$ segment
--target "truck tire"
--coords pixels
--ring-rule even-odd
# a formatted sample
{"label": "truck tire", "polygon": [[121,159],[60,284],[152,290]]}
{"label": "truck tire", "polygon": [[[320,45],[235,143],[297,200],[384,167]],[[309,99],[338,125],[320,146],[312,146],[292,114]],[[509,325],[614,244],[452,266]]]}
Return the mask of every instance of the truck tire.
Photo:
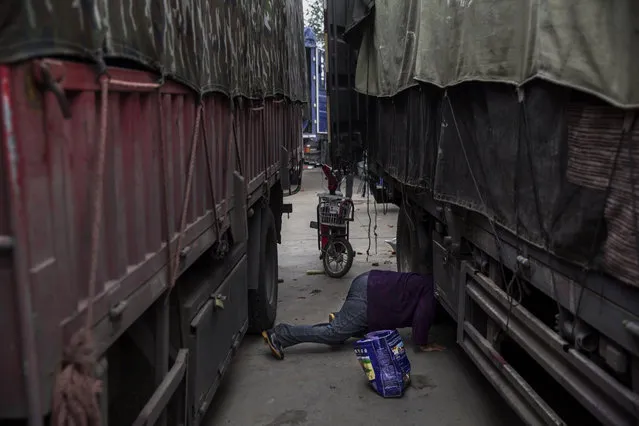
{"label": "truck tire", "polygon": [[[429,275],[433,273],[432,246],[432,238],[427,226],[421,221],[417,220],[414,216],[412,218],[413,230],[407,214],[411,214],[402,208],[399,213],[396,231],[396,250],[397,272],[415,272],[425,275]],[[446,311],[437,299],[433,324],[438,324],[448,318]],[[419,239],[420,234],[422,238],[422,246],[420,246]]]}
{"label": "truck tire", "polygon": [[407,216],[406,210],[402,208],[398,215],[396,231],[396,250],[397,272],[414,272],[416,264],[415,254],[417,253],[417,239],[414,232],[411,232],[410,220]]}
{"label": "truck tire", "polygon": [[[409,217],[410,211],[403,208],[399,212],[396,230],[396,254],[397,268],[398,272],[414,272],[424,274],[428,274],[432,273],[432,255],[431,250],[432,246],[431,237],[428,233],[427,227],[413,216]],[[425,247],[420,247],[420,236],[424,243]]]}
{"label": "truck tire", "polygon": [[277,236],[274,217],[270,208],[264,207],[262,211],[260,239],[259,264],[257,289],[253,290],[249,290],[248,298],[249,304],[249,326],[248,331],[251,333],[259,333],[264,330],[272,328],[276,318],[277,311],[278,291],[278,261]]}

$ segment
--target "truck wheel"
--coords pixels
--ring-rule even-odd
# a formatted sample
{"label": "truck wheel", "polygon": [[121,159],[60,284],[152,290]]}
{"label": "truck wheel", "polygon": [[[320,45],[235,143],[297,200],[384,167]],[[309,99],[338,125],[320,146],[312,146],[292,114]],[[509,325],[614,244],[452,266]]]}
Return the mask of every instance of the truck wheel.
{"label": "truck wheel", "polygon": [[259,333],[264,330],[269,329],[273,326],[275,321],[277,312],[278,290],[278,262],[277,239],[274,216],[270,208],[264,207],[262,211],[260,241],[259,264],[257,289],[253,290],[249,290],[248,298],[249,302],[249,327],[248,331],[251,333]]}
{"label": "truck wheel", "polygon": [[398,272],[414,272],[424,274],[428,274],[432,273],[432,253],[429,252],[432,244],[427,247],[420,247],[418,235],[421,235],[424,241],[430,241],[430,235],[425,235],[428,231],[424,225],[414,217],[409,218],[410,212],[405,209],[401,209],[398,216],[398,221],[396,229],[396,254],[397,268]]}
{"label": "truck wheel", "polygon": [[[417,229],[411,229],[411,222],[409,222],[408,213],[405,209],[401,209],[398,216],[396,236],[396,254],[397,268],[398,272],[414,272],[426,275],[433,274],[432,253],[432,238],[430,234],[424,235],[428,230],[427,226],[424,226],[423,221],[419,221],[412,216],[412,224]],[[445,310],[437,300],[433,324],[439,324],[448,317]],[[426,247],[420,247],[418,237],[422,232],[422,238],[426,243]]]}
{"label": "truck wheel", "polygon": [[411,231],[410,222],[405,209],[401,209],[398,215],[396,231],[396,250],[397,272],[415,272],[416,261],[415,254],[417,251],[417,243],[415,233]]}

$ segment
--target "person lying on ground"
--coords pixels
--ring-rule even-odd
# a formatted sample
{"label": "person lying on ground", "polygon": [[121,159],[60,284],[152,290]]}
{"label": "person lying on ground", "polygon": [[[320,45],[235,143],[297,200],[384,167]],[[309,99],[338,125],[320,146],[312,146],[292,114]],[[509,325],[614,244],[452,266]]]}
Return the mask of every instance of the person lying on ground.
{"label": "person lying on ground", "polygon": [[352,282],[344,304],[339,312],[329,314],[329,322],[313,325],[293,325],[280,323],[270,330],[263,330],[262,335],[274,357],[280,360],[284,358],[284,349],[300,343],[318,343],[330,345],[342,344],[351,337],[361,337],[367,332],[412,326],[412,340],[423,352],[440,351],[444,348],[436,344],[428,344],[428,334],[434,318],[436,305],[434,291],[434,281],[432,276],[424,276],[419,274],[377,270],[372,270],[356,277]]}

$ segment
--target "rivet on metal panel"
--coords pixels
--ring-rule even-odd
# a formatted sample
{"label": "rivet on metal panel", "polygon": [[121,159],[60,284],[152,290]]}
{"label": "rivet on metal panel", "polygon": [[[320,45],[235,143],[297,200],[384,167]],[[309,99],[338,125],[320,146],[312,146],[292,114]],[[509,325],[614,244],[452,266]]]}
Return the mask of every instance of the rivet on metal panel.
{"label": "rivet on metal panel", "polygon": [[180,258],[185,259],[183,258],[187,257],[191,250],[191,246],[185,246],[185,247],[181,249],[180,254]]}
{"label": "rivet on metal panel", "polygon": [[122,315],[128,304],[128,302],[126,301],[120,301],[113,305],[109,311],[109,317],[111,321],[116,321],[121,319]]}

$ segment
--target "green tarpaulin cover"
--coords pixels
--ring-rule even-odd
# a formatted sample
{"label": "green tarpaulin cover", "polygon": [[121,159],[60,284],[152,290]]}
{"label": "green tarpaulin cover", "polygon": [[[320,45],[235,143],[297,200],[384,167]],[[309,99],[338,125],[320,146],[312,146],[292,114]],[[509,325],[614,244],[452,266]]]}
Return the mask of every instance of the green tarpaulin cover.
{"label": "green tarpaulin cover", "polygon": [[537,77],[594,94],[617,106],[624,107],[639,107],[639,2],[635,0],[400,0],[368,0],[369,13],[365,19],[360,7],[353,13],[359,22],[349,29],[362,34],[356,77],[356,90],[376,96],[392,96],[418,82],[424,82],[445,87],[468,81],[504,82],[519,85]]}
{"label": "green tarpaulin cover", "polygon": [[240,95],[255,98],[276,95],[285,95],[296,101],[307,101],[303,36],[302,0],[1,0],[0,5],[0,63],[10,63],[41,56],[71,56],[94,60],[101,57],[130,60],[189,85],[197,92],[220,91],[232,96]]}

